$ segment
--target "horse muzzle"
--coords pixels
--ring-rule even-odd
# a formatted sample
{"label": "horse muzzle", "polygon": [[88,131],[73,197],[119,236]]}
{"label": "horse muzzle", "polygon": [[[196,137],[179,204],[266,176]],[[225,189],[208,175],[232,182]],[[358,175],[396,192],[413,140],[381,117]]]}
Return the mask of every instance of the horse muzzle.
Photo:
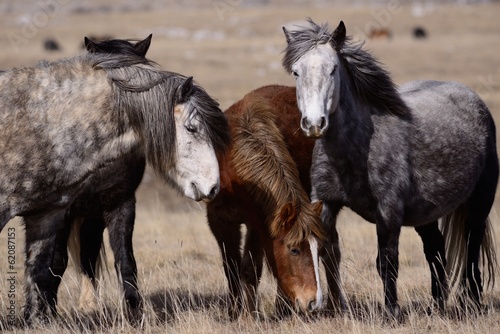
{"label": "horse muzzle", "polygon": [[323,132],[320,128],[319,126],[312,126],[306,131],[304,131],[304,133],[307,137],[315,139],[318,139],[322,137],[324,133]]}
{"label": "horse muzzle", "polygon": [[319,125],[314,123],[318,123],[316,122],[311,122],[307,117],[303,117],[301,120],[301,125],[300,123],[301,128],[306,136],[310,138],[317,139],[322,137],[326,131],[328,127],[328,123],[325,117],[321,117],[319,121]]}
{"label": "horse muzzle", "polygon": [[218,181],[217,183],[209,187],[205,190],[200,189],[200,187],[195,183],[191,183],[191,195],[186,194],[186,196],[198,202],[202,201],[207,203],[211,201],[216,197],[220,190],[220,184]]}

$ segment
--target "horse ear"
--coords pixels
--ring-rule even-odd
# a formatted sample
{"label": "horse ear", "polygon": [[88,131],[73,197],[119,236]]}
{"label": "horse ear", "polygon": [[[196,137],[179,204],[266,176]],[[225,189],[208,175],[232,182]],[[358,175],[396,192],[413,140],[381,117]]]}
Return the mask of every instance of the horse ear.
{"label": "horse ear", "polygon": [[97,48],[95,42],[86,37],[84,37],[84,43],[85,47],[89,53],[93,53],[97,51]]}
{"label": "horse ear", "polygon": [[134,46],[134,48],[137,52],[137,53],[143,57],[145,57],[148,50],[150,46],[152,38],[152,34],[151,33],[148,37],[141,41],[137,42]]}
{"label": "horse ear", "polygon": [[186,79],[177,89],[176,98],[177,103],[182,103],[186,102],[191,95],[192,94],[193,86],[193,77],[191,76]]}
{"label": "horse ear", "polygon": [[285,229],[289,229],[294,222],[298,214],[299,208],[291,202],[287,202],[282,208],[280,212],[280,216],[282,223],[282,227]]}
{"label": "horse ear", "polygon": [[345,25],[343,21],[340,21],[339,25],[331,35],[331,38],[334,43],[336,50],[339,51],[343,46],[346,39],[346,29]]}
{"label": "horse ear", "polygon": [[321,201],[317,201],[313,203],[311,204],[313,204],[313,208],[314,212],[318,214],[319,215],[321,215],[323,206],[323,202]]}
{"label": "horse ear", "polygon": [[291,41],[293,41],[293,39],[292,35],[289,30],[288,30],[283,26],[282,28],[286,38],[287,44],[290,44]]}

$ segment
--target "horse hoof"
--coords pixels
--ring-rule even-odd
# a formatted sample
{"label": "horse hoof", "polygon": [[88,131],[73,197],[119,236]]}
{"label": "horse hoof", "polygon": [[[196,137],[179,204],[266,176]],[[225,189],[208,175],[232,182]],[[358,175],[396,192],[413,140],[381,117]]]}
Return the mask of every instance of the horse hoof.
{"label": "horse hoof", "polygon": [[397,304],[393,304],[395,305],[388,305],[386,308],[386,316],[388,321],[395,322],[399,324],[402,323],[403,319],[403,317],[400,306]]}

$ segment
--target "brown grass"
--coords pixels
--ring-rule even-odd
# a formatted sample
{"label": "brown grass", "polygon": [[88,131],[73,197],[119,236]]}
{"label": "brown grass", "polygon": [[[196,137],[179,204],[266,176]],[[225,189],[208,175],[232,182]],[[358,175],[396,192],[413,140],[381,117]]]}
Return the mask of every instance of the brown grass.
{"label": "brown grass", "polygon": [[[350,315],[307,319],[295,317],[282,321],[271,320],[275,290],[274,282],[266,271],[260,287],[261,308],[266,317],[260,322],[246,321],[230,322],[226,314],[227,290],[218,248],[206,224],[204,206],[182,199],[148,173],[138,193],[138,211],[134,244],[139,271],[139,285],[145,300],[144,319],[137,329],[124,320],[119,287],[113,268],[112,256],[108,259],[110,274],[103,279],[98,307],[95,315],[83,314],[76,309],[78,297],[78,277],[73,269],[68,269],[61,284],[59,309],[61,317],[52,324],[35,324],[27,333],[71,333],[77,331],[92,333],[132,333],[140,329],[145,332],[220,333],[246,332],[309,333],[337,331],[343,333],[496,333],[500,325],[500,289],[499,285],[485,293],[485,302],[489,307],[487,314],[476,317],[457,318],[452,314],[456,304],[450,299],[448,315],[425,315],[425,309],[430,300],[430,273],[423,255],[421,241],[413,229],[403,229],[400,244],[400,277],[398,282],[400,301],[406,315],[405,323],[398,325],[384,322],[381,313],[383,299],[381,281],[375,269],[376,239],[374,227],[347,210],[338,218],[343,256],[342,277],[351,308]],[[270,83],[293,84],[292,78],[286,75],[280,64],[285,39],[281,32],[281,25],[310,16],[317,21],[329,21],[332,27],[341,19],[345,21],[349,33],[362,32],[368,23],[375,21],[370,7],[301,6],[248,8],[243,6],[237,7],[221,21],[211,6],[199,8],[170,8],[141,12],[60,14],[51,19],[15,53],[10,46],[7,33],[20,33],[22,25],[16,24],[17,14],[0,13],[0,68],[29,65],[41,59],[52,59],[76,54],[84,35],[96,34],[143,38],[153,31],[154,36],[149,56],[167,69],[193,76],[226,108],[252,89]],[[391,16],[389,26],[393,38],[367,41],[366,45],[384,63],[398,83],[420,78],[461,81],[475,89],[485,99],[499,125],[500,109],[500,26],[498,22],[499,4],[471,6],[438,6],[422,17],[413,17],[409,6]],[[23,273],[23,232],[18,220],[12,220],[0,235],[0,328],[5,325],[8,304],[7,263],[7,228],[16,227],[16,310],[20,314],[24,299],[22,291]],[[45,37],[56,37],[63,47],[62,52],[48,53],[41,48]],[[194,36],[203,29],[223,33],[224,40],[195,40]],[[411,35],[411,28],[420,24],[428,30],[429,39],[416,41]],[[492,215],[497,241],[499,237],[498,200]],[[184,37],[178,39],[166,31],[173,28],[185,29]],[[25,332],[16,327],[14,332]],[[375,7],[378,12],[385,7]]]}

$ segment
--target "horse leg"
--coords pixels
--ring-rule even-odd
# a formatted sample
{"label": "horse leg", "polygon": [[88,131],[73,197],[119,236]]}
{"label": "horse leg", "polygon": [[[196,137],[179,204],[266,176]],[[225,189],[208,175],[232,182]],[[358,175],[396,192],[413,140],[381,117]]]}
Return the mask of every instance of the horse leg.
{"label": "horse leg", "polygon": [[137,279],[137,268],[135,258],[133,252],[133,247],[132,240],[135,218],[135,196],[133,196],[124,201],[118,206],[110,210],[104,210],[104,217],[109,233],[110,243],[115,259],[115,268],[121,277],[122,284],[124,291],[125,299],[129,311],[133,319],[137,318],[141,312],[142,300],[138,290]]}
{"label": "horse leg", "polygon": [[242,308],[241,297],[240,272],[241,257],[240,248],[241,235],[240,225],[234,218],[239,216],[240,212],[229,212],[233,210],[224,205],[224,200],[216,197],[213,201],[207,204],[207,217],[209,226],[218,244],[222,256],[224,272],[227,280],[230,293],[230,301],[229,314],[230,318],[234,320],[238,318]]}
{"label": "horse leg", "polygon": [[245,308],[252,318],[258,318],[259,309],[258,311],[257,291],[258,285],[262,274],[263,260],[263,245],[257,232],[253,227],[248,227],[241,265],[240,272],[244,298]]}
{"label": "horse leg", "polygon": [[326,241],[321,255],[325,268],[326,277],[329,290],[329,297],[327,303],[327,309],[335,312],[339,311],[343,312],[347,310],[347,305],[342,292],[342,287],[340,273],[340,269],[341,253],[339,243],[339,236],[336,227],[336,220],[340,207],[338,208],[330,204],[324,203],[321,215],[322,221],[326,231],[328,238]]}
{"label": "horse leg", "polygon": [[433,298],[440,311],[444,312],[445,308],[445,304],[448,294],[448,285],[446,273],[445,242],[442,234],[439,229],[438,222],[434,221],[432,223],[416,227],[415,229],[422,239],[425,256],[430,268],[431,274],[431,289]]}
{"label": "horse leg", "polygon": [[382,280],[384,288],[384,293],[385,305],[389,316],[399,321],[401,318],[400,306],[398,305],[397,288],[397,282],[399,265],[398,256],[398,248],[401,226],[397,224],[393,224],[382,220],[377,222],[376,227],[378,242],[377,270]]}
{"label": "horse leg", "polygon": [[29,324],[34,317],[46,318],[48,309],[54,315],[56,314],[57,290],[65,266],[67,253],[63,250],[61,245],[65,246],[64,231],[64,210],[54,212],[46,216],[33,216],[24,218],[26,237],[25,245],[26,249],[25,272],[25,280],[26,306],[24,312],[25,321]]}
{"label": "horse leg", "polygon": [[482,246],[484,247],[483,256],[484,254],[483,262],[487,264],[491,275],[494,275],[494,269],[491,269],[492,262],[495,263],[494,245],[484,242],[486,230],[490,228],[488,224],[488,216],[494,201],[496,187],[496,183],[489,181],[485,181],[477,185],[470,198],[468,204],[468,210],[465,210],[467,215],[465,222],[465,237],[467,248],[467,266],[462,281],[462,286],[467,288],[467,295],[474,303],[477,308],[481,310],[481,300],[483,289],[479,260]]}
{"label": "horse leg", "polygon": [[79,236],[80,252],[79,256],[82,273],[82,278],[80,290],[79,305],[79,309],[85,312],[89,312],[95,308],[97,285],[98,283],[96,278],[97,270],[96,264],[102,244],[103,236],[105,225],[102,213],[88,212],[79,228]]}

